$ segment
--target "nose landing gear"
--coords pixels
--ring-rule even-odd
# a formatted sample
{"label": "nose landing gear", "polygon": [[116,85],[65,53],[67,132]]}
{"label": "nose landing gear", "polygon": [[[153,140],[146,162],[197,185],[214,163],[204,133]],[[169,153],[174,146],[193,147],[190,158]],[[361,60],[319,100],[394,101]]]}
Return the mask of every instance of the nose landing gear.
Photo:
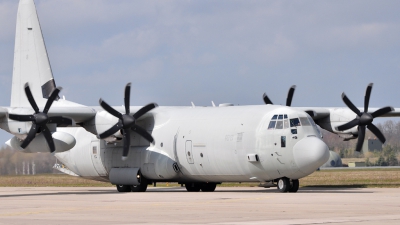
{"label": "nose landing gear", "polygon": [[283,177],[285,178],[280,178],[277,183],[277,188],[280,192],[284,193],[285,192],[297,192],[299,188],[299,180],[290,180],[289,178]]}

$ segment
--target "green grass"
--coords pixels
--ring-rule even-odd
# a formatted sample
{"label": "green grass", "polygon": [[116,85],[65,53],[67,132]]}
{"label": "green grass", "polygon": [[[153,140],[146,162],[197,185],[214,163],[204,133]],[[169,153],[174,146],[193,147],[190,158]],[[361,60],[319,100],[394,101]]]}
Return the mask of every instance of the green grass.
{"label": "green grass", "polygon": [[[389,169],[371,169],[337,170],[327,170],[317,171],[310,175],[300,180],[300,187],[343,188],[396,188],[400,187],[400,169],[387,168]],[[0,187],[113,187],[110,183],[89,180],[62,174],[39,174],[41,175],[22,176],[24,175],[14,176],[0,176]],[[256,187],[260,184],[257,182],[250,182],[248,183],[223,183],[219,186],[226,187]],[[162,182],[157,183],[157,187],[172,187],[181,186],[177,183],[167,183]]]}

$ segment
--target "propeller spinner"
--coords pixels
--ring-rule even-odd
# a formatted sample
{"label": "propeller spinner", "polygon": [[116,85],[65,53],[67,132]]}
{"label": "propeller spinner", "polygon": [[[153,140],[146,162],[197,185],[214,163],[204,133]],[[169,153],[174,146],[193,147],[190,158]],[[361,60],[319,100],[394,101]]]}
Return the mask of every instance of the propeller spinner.
{"label": "propeller spinner", "polygon": [[27,136],[21,145],[21,148],[25,149],[31,142],[36,136],[36,133],[42,132],[50,149],[50,153],[55,151],[55,147],[52,135],[47,125],[53,123],[58,124],[71,125],[72,121],[71,119],[59,116],[49,117],[47,114],[52,104],[57,97],[62,88],[58,87],[54,89],[47,101],[44,108],[43,112],[40,112],[32,94],[28,83],[26,83],[24,89],[25,89],[25,93],[30,104],[35,112],[33,115],[27,115],[9,114],[9,119],[10,119],[22,122],[26,122],[31,121],[32,125],[30,130]]}
{"label": "propeller spinner", "polygon": [[371,82],[367,87],[364,102],[364,112],[360,112],[360,111],[349,99],[343,91],[342,96],[344,103],[358,116],[351,121],[347,123],[337,127],[337,130],[342,131],[347,130],[355,126],[358,126],[358,139],[356,147],[356,152],[360,152],[364,141],[366,128],[367,128],[384,144],[386,140],[382,133],[372,122],[374,118],[381,116],[385,114],[394,110],[393,107],[388,106],[379,109],[372,113],[368,113],[369,102],[373,84]]}
{"label": "propeller spinner", "polygon": [[153,143],[154,141],[153,137],[147,131],[136,124],[136,120],[151,110],[159,106],[155,103],[151,103],[145,106],[140,109],[132,116],[130,114],[130,97],[131,83],[128,83],[125,88],[124,105],[125,103],[125,114],[122,114],[113,108],[108,104],[104,100],[100,99],[99,102],[103,109],[112,115],[118,118],[119,120],[116,124],[106,131],[99,135],[100,140],[108,137],[120,130],[123,135],[123,148],[122,159],[125,160],[128,156],[130,144],[130,136],[131,130],[137,133],[150,142]]}
{"label": "propeller spinner", "polygon": [[[287,98],[286,101],[286,106],[289,106],[290,108],[292,101],[293,97],[295,89],[296,89],[296,85],[292,85],[294,86],[291,86],[288,92]],[[267,104],[273,104],[271,100],[270,100],[266,94],[265,92],[263,95],[263,99],[266,105]]]}

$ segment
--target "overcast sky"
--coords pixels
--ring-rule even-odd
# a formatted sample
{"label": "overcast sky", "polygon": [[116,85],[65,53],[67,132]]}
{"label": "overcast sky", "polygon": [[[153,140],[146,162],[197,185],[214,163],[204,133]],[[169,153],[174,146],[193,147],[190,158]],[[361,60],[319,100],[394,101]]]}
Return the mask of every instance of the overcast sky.
{"label": "overcast sky", "polygon": [[[68,100],[87,105],[97,105],[100,96],[112,105],[123,105],[123,89],[127,82],[132,82],[131,105],[142,105],[156,101],[160,106],[173,105],[190,105],[191,100],[197,105],[211,105],[211,99],[217,104],[229,102],[242,105],[251,104],[263,104],[262,95],[265,91],[275,104],[285,104],[287,91],[292,84],[297,86],[292,106],[345,106],[340,97],[343,90],[357,106],[362,106],[366,87],[369,82],[374,82],[370,107],[380,107],[388,105],[400,107],[399,89],[400,81],[400,1],[183,1],[81,0],[35,0],[36,5],[56,84],[64,88],[62,94]],[[10,90],[13,62],[13,53],[17,6],[18,2],[14,0],[0,0],[0,88],[1,92],[0,105],[7,107],[10,103]]]}

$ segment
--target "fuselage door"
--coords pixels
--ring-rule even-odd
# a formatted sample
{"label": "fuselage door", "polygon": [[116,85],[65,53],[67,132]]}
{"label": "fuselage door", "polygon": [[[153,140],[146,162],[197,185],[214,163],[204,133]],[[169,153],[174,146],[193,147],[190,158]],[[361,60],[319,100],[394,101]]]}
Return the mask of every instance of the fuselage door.
{"label": "fuselage door", "polygon": [[90,152],[93,165],[99,176],[107,176],[107,172],[103,164],[101,155],[102,156],[100,147],[100,143],[97,139],[97,141],[92,141],[90,147]]}

